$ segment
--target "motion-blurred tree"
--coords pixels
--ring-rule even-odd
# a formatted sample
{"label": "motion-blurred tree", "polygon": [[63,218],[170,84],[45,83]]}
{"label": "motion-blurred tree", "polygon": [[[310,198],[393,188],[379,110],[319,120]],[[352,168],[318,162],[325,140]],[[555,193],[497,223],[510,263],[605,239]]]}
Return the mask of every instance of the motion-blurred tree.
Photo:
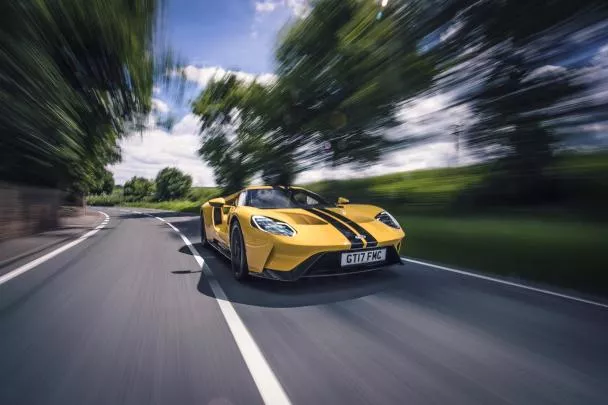
{"label": "motion-blurred tree", "polygon": [[193,112],[200,117],[203,142],[200,154],[214,169],[218,185],[231,190],[240,187],[254,174],[260,173],[265,182],[272,184],[290,184],[298,172],[322,162],[341,164],[353,162],[374,162],[387,148],[394,147],[396,143],[384,137],[383,130],[396,124],[394,113],[402,101],[429,87],[434,71],[430,57],[419,54],[416,42],[398,34],[407,29],[399,25],[397,8],[385,8],[381,19],[377,17],[380,7],[372,1],[342,0],[319,0],[306,18],[295,23],[281,40],[277,51],[278,75],[276,82],[267,86],[239,82],[236,77],[230,76],[211,82],[193,104]]}
{"label": "motion-blurred tree", "polygon": [[155,182],[156,184],[156,198],[161,201],[181,198],[187,195],[192,185],[192,177],[175,168],[168,167],[163,169],[157,174]]}
{"label": "motion-blurred tree", "polygon": [[110,194],[113,192],[115,184],[114,178],[112,172],[104,168],[101,175],[98,177],[98,181],[95,183],[93,185],[89,191],[93,194]]}
{"label": "motion-blurred tree", "polygon": [[502,189],[525,199],[532,195],[540,196],[539,186],[543,181],[543,170],[550,161],[563,133],[574,132],[569,128],[598,119],[598,108],[581,97],[588,89],[579,78],[584,54],[604,43],[608,38],[605,26],[608,16],[608,3],[603,0],[540,0],[528,1],[508,0],[498,1],[448,0],[437,4],[436,8],[427,7],[425,17],[420,23],[432,54],[444,71],[437,85],[457,96],[455,102],[470,105],[475,114],[475,123],[463,134],[468,147],[487,157],[490,153],[502,158],[503,164],[494,166],[507,175],[509,187]]}
{"label": "motion-blurred tree", "polygon": [[160,0],[75,0],[41,1],[0,1],[0,179],[85,191],[96,182],[101,168],[120,159],[117,141],[134,128],[141,127],[151,107],[152,82],[155,75],[165,74],[164,68],[155,58],[154,35]]}
{"label": "motion-blurred tree", "polygon": [[127,201],[142,201],[152,196],[154,193],[155,186],[153,182],[145,178],[141,177],[134,176],[124,184],[123,192],[124,196]]}
{"label": "motion-blurred tree", "polygon": [[238,81],[235,75],[227,75],[219,80],[211,81],[192,105],[193,113],[200,116],[202,140],[202,145],[198,152],[201,157],[213,168],[216,184],[226,192],[232,192],[241,189],[260,168],[260,152],[262,147],[261,142],[266,133],[264,122],[268,121],[265,112],[266,100],[270,97],[268,89],[255,82],[248,84]]}
{"label": "motion-blurred tree", "polygon": [[[398,124],[394,114],[403,101],[428,88],[435,73],[433,62],[430,56],[421,54],[414,36],[406,37],[411,27],[401,23],[401,8],[390,3],[385,8],[373,1],[343,0],[321,0],[316,3],[309,16],[293,25],[281,40],[277,52],[279,79],[277,83],[275,109],[287,128],[284,132],[287,144],[294,145],[302,155],[298,157],[299,163],[307,162],[313,164],[324,161],[340,164],[355,162],[372,162],[378,159],[385,149],[396,146],[385,135],[384,130]],[[408,12],[414,16],[417,11],[412,7]]]}

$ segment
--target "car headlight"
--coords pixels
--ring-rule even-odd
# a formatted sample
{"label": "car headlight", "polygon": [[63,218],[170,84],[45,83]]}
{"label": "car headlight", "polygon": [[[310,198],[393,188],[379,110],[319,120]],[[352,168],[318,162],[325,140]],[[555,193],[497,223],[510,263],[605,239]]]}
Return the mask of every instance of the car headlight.
{"label": "car headlight", "polygon": [[261,230],[272,234],[286,236],[293,236],[297,233],[291,226],[283,222],[270,218],[263,216],[258,215],[254,215],[251,219],[252,225]]}
{"label": "car headlight", "polygon": [[377,215],[376,215],[375,219],[389,226],[394,228],[399,229],[401,228],[399,224],[395,218],[392,215],[385,211],[382,211],[382,212]]}

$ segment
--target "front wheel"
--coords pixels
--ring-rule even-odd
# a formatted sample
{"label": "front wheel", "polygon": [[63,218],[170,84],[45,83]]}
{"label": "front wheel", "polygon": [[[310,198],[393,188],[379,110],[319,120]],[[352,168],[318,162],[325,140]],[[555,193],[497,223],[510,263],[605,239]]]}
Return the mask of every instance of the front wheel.
{"label": "front wheel", "polygon": [[245,245],[242,233],[239,224],[235,221],[231,228],[230,241],[231,264],[232,266],[233,274],[236,280],[243,281],[247,279],[249,274],[248,266],[246,256]]}

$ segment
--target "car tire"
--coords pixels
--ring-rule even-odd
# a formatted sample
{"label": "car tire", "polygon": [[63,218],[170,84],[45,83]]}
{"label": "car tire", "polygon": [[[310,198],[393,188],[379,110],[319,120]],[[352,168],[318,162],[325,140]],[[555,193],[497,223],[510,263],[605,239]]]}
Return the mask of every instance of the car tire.
{"label": "car tire", "polygon": [[205,227],[204,218],[204,217],[201,213],[200,220],[200,229],[201,241],[201,245],[204,249],[205,248],[209,246],[209,242],[207,238]]}
{"label": "car tire", "polygon": [[231,227],[230,238],[230,244],[231,262],[234,278],[238,281],[244,281],[249,277],[249,272],[246,255],[245,245],[242,232],[239,224],[236,220]]}

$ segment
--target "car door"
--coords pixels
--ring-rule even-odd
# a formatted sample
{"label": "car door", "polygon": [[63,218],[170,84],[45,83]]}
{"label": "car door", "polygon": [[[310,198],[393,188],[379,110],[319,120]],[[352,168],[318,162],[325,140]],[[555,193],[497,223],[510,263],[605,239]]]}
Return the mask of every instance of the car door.
{"label": "car door", "polygon": [[217,237],[216,239],[224,248],[229,249],[229,223],[230,214],[234,211],[237,198],[233,198],[229,200],[226,200],[226,204],[222,207],[213,207],[213,214],[212,214],[215,233]]}

